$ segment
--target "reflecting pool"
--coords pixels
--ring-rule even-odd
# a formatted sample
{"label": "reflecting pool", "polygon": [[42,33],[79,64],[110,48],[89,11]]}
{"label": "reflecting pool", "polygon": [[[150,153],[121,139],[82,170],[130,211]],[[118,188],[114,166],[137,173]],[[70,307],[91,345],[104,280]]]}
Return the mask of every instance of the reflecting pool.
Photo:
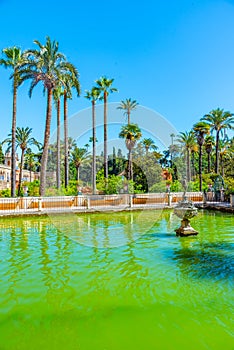
{"label": "reflecting pool", "polygon": [[200,232],[198,236],[177,238],[174,231],[179,226],[180,220],[170,211],[156,211],[89,214],[50,217],[0,218],[0,350],[50,350],[54,349],[75,350],[155,350],[200,349],[229,350],[233,349],[232,329],[233,299],[233,259],[234,215],[215,212],[200,212],[198,217],[192,220],[192,226]]}

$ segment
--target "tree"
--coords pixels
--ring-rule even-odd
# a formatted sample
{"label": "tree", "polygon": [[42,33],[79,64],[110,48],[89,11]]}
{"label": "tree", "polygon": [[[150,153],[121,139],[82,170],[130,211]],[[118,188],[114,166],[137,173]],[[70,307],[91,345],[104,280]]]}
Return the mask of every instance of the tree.
{"label": "tree", "polygon": [[159,148],[156,146],[154,141],[150,138],[145,138],[142,140],[142,144],[145,148],[146,154],[147,156],[148,154],[149,149],[153,149],[155,151]]}
{"label": "tree", "polygon": [[197,141],[199,148],[199,190],[202,191],[202,147],[204,143],[205,139],[205,135],[209,134],[210,127],[209,126],[207,123],[201,121],[195,124],[194,123],[193,129],[195,133],[196,139],[197,137]]}
{"label": "tree", "polygon": [[65,188],[67,188],[69,179],[69,166],[68,162],[69,158],[68,141],[68,108],[67,101],[68,99],[72,99],[72,89],[76,89],[77,96],[80,96],[80,91],[79,74],[75,66],[68,62],[67,61],[65,68],[60,76],[60,80],[62,83],[64,91],[63,90],[64,102],[64,144],[65,148],[64,153],[65,151],[64,157],[64,161],[65,179],[64,177]]}
{"label": "tree", "polygon": [[0,142],[0,164],[4,164],[4,154],[2,150],[2,145]]}
{"label": "tree", "polygon": [[80,177],[79,174],[79,170],[81,165],[87,158],[89,154],[89,153],[86,148],[80,148],[76,146],[75,147],[71,153],[71,163],[73,164],[77,171],[77,181],[79,182]]}
{"label": "tree", "polygon": [[4,58],[0,59],[0,65],[2,65],[6,68],[10,68],[13,70],[13,74],[10,77],[10,79],[13,79],[13,102],[12,119],[11,138],[12,136],[11,145],[12,145],[11,150],[11,196],[15,198],[16,188],[16,125],[17,103],[17,95],[18,87],[23,83],[18,72],[21,65],[24,63],[25,59],[24,54],[19,47],[15,47],[11,47],[3,49],[3,54]]}
{"label": "tree", "polygon": [[61,126],[60,119],[61,107],[60,109],[61,101],[61,97],[63,94],[63,90],[60,84],[53,90],[53,96],[57,113],[57,139],[56,144],[57,148],[56,157],[56,164],[57,162],[56,169],[56,187],[59,189],[61,185],[61,165],[60,167],[61,161],[61,145],[60,141],[61,135]]}
{"label": "tree", "polygon": [[117,108],[117,109],[124,110],[124,115],[127,116],[128,124],[130,124],[130,115],[132,111],[136,109],[139,104],[136,100],[131,100],[131,98],[124,100],[122,100],[120,104]]}
{"label": "tree", "polygon": [[[16,149],[18,146],[21,150],[20,172],[19,176],[18,195],[19,196],[20,196],[22,177],[22,172],[24,164],[24,155],[29,145],[34,145],[38,146],[40,144],[34,139],[36,138],[31,137],[32,130],[33,129],[28,127],[24,128],[17,127],[16,130]],[[9,138],[5,140],[4,141],[4,142],[8,142],[8,149],[12,147],[12,136],[13,135],[9,134]]]}
{"label": "tree", "polygon": [[123,126],[122,126],[121,130],[119,134],[119,137],[125,139],[125,143],[127,148],[129,152],[128,157],[128,180],[133,180],[132,160],[132,150],[134,147],[137,141],[141,138],[142,134],[140,129],[138,125],[136,124],[128,124]]}
{"label": "tree", "polygon": [[86,91],[85,99],[86,98],[90,100],[91,100],[92,106],[92,147],[93,151],[92,156],[92,180],[93,194],[96,194],[96,144],[97,140],[96,135],[96,111],[95,107],[96,105],[96,101],[100,100],[102,99],[100,90],[95,87],[94,87],[90,90],[92,91]]}
{"label": "tree", "polygon": [[224,111],[223,109],[218,108],[215,110],[210,111],[210,113],[205,115],[201,120],[206,122],[210,125],[211,129],[211,132],[216,131],[215,155],[215,171],[218,175],[219,173],[219,144],[220,134],[222,135],[223,132],[227,129],[233,129],[234,119],[233,114],[228,111]]}
{"label": "tree", "polygon": [[38,40],[33,41],[38,47],[38,49],[32,50],[27,50],[25,54],[27,58],[27,62],[22,66],[19,72],[22,81],[30,79],[31,83],[29,91],[29,96],[32,97],[32,91],[39,82],[43,82],[44,89],[47,93],[47,98],[46,119],[44,136],[43,151],[41,160],[40,189],[39,191],[41,196],[45,196],[46,176],[46,171],[48,156],[50,134],[50,130],[52,111],[52,98],[53,90],[60,84],[62,75],[66,73],[70,68],[70,64],[66,62],[66,57],[58,51],[59,45],[57,41],[53,41],[47,36],[45,45],[41,44]]}
{"label": "tree", "polygon": [[107,142],[108,139],[107,134],[107,105],[108,95],[111,93],[119,91],[117,89],[112,87],[112,86],[114,79],[108,79],[108,78],[104,76],[97,80],[96,81],[97,87],[101,94],[103,94],[104,104],[104,178],[108,179],[108,161]]}
{"label": "tree", "polygon": [[182,144],[186,151],[186,177],[188,182],[192,181],[191,180],[191,172],[190,161],[191,149],[193,146],[195,142],[195,136],[193,131],[188,131],[190,132],[184,131],[186,132],[180,132],[178,136],[178,142],[180,142]]}
{"label": "tree", "polygon": [[213,147],[215,144],[214,137],[210,135],[209,135],[207,136],[206,136],[205,140],[204,145],[207,155],[207,172],[210,173],[211,171],[211,155]]}
{"label": "tree", "polygon": [[27,148],[26,152],[25,153],[25,164],[30,173],[30,182],[32,182],[32,171],[36,171],[36,169],[39,165],[39,163],[37,159],[36,161],[37,154],[33,153],[31,149],[32,148]]}

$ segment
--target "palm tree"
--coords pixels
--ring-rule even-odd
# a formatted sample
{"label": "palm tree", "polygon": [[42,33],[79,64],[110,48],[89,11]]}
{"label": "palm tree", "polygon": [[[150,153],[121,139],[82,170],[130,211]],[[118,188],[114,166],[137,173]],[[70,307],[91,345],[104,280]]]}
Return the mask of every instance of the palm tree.
{"label": "palm tree", "polygon": [[211,154],[214,144],[215,146],[214,137],[210,135],[209,135],[207,136],[206,136],[205,140],[204,145],[207,155],[207,172],[210,173],[211,171]]}
{"label": "palm tree", "polygon": [[57,149],[56,155],[57,153],[56,166],[56,180],[57,188],[59,189],[61,185],[61,165],[60,167],[61,161],[61,145],[60,140],[61,136],[60,114],[60,112],[61,96],[63,95],[63,91],[61,85],[58,85],[53,91],[53,96],[57,113],[57,139],[56,143]]}
{"label": "palm tree", "polygon": [[117,89],[112,87],[112,86],[114,79],[108,79],[108,78],[104,76],[97,80],[96,81],[97,87],[99,91],[103,94],[104,104],[104,176],[107,180],[108,176],[108,162],[107,143],[107,103],[108,95],[111,93],[119,91]]}
{"label": "palm tree", "polygon": [[132,111],[136,109],[139,104],[136,100],[131,100],[131,98],[125,100],[122,100],[120,104],[117,108],[117,109],[124,110],[124,115],[127,116],[128,120],[128,124],[130,124],[130,115]]}
{"label": "palm tree", "polygon": [[32,79],[29,91],[30,98],[33,90],[38,83],[42,82],[44,86],[44,89],[47,93],[46,121],[45,126],[43,150],[41,162],[40,185],[40,189],[39,191],[41,196],[45,196],[46,176],[46,171],[48,156],[50,134],[50,130],[52,111],[52,100],[53,90],[61,83],[61,76],[70,70],[70,64],[66,62],[66,57],[58,51],[59,45],[57,41],[53,41],[47,36],[45,45],[41,44],[38,40],[33,41],[38,47],[38,49],[32,50],[28,50],[24,53],[27,57],[27,62],[23,65],[19,73],[22,80]]}
{"label": "palm tree", "polygon": [[[20,172],[19,176],[18,195],[19,196],[20,196],[22,177],[22,172],[24,164],[24,155],[29,145],[34,145],[39,146],[39,143],[34,139],[36,138],[31,137],[32,130],[33,129],[28,127],[24,128],[17,127],[16,130],[16,149],[18,146],[21,150]],[[13,135],[9,134],[9,138],[5,140],[4,141],[4,142],[8,142],[8,151],[12,146],[12,136]]]}
{"label": "palm tree", "polygon": [[36,161],[37,154],[33,153],[31,149],[32,148],[28,148],[25,153],[25,163],[30,173],[30,182],[32,182],[32,171],[36,171],[36,169],[39,165],[39,163],[37,159]]}
{"label": "palm tree", "polygon": [[194,132],[192,131],[188,131],[190,132],[184,131],[186,132],[180,132],[178,136],[178,142],[180,142],[184,147],[186,151],[186,174],[187,182],[190,182],[191,180],[191,173],[190,160],[191,148],[193,147],[195,140]]}
{"label": "palm tree", "polygon": [[86,98],[90,100],[91,100],[92,106],[92,146],[93,150],[92,157],[92,180],[93,194],[96,194],[96,144],[97,140],[96,135],[96,111],[95,107],[96,105],[96,101],[102,99],[100,90],[95,87],[94,87],[90,90],[92,91],[86,91],[85,99]]}
{"label": "palm tree", "polygon": [[64,161],[65,179],[64,177],[65,188],[67,188],[69,180],[69,164],[68,159],[69,161],[68,139],[68,108],[67,101],[68,99],[72,99],[72,91],[73,87],[76,90],[77,96],[80,96],[80,91],[79,74],[75,66],[70,63],[67,62],[65,72],[62,73],[60,77],[64,90],[63,92],[64,100],[64,147],[65,145],[64,152]]}
{"label": "palm tree", "polygon": [[144,138],[142,141],[143,146],[145,147],[146,155],[148,155],[148,153],[149,149],[153,149],[155,151],[159,148],[156,146],[154,141],[150,138]]}
{"label": "palm tree", "polygon": [[11,143],[12,144],[11,151],[11,196],[15,198],[16,188],[16,124],[17,102],[17,93],[18,87],[23,83],[18,73],[19,67],[23,64],[25,59],[24,54],[19,47],[12,47],[6,48],[2,50],[4,58],[0,59],[0,65],[2,65],[6,68],[10,68],[14,71],[10,78],[13,79],[13,102],[12,121],[11,136],[12,138]]}
{"label": "palm tree", "polygon": [[138,125],[136,124],[128,124],[123,126],[122,126],[121,130],[119,134],[119,137],[125,139],[125,143],[127,148],[129,152],[128,157],[128,180],[133,180],[132,158],[132,150],[134,147],[137,141],[141,138],[142,134],[140,129]]}
{"label": "palm tree", "polygon": [[202,147],[204,143],[205,139],[205,135],[209,134],[210,130],[210,128],[208,124],[204,122],[201,121],[195,124],[194,124],[193,128],[197,141],[199,148],[199,190],[202,191]]}
{"label": "palm tree", "polygon": [[233,114],[228,111],[224,111],[223,109],[217,108],[216,110],[212,110],[210,113],[205,115],[201,120],[206,122],[210,125],[211,129],[211,133],[214,129],[216,131],[215,158],[215,171],[218,175],[219,173],[219,144],[220,134],[221,134],[227,129],[233,129],[234,119]]}
{"label": "palm tree", "polygon": [[75,167],[77,171],[77,180],[79,183],[79,178],[80,178],[79,174],[79,170],[81,165],[87,158],[89,154],[89,153],[86,148],[80,148],[76,146],[75,147],[71,153],[71,162]]}

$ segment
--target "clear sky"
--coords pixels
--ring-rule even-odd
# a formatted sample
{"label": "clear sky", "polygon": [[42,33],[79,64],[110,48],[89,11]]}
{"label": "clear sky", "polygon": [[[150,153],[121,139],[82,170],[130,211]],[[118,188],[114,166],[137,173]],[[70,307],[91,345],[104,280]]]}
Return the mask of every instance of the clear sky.
{"label": "clear sky", "polygon": [[[34,38],[44,43],[46,35],[60,43],[60,49],[79,70],[82,96],[71,101],[68,108],[70,116],[91,105],[83,96],[85,91],[92,87],[96,79],[103,75],[115,79],[114,85],[120,91],[110,96],[110,102],[116,102],[130,97],[137,100],[140,104],[158,112],[163,116],[179,131],[189,130],[204,114],[217,107],[234,112],[234,0],[161,0],[129,1],[117,0],[56,2],[41,0],[41,2],[8,0],[0,0],[0,49],[16,45],[24,49],[36,47],[33,43]],[[19,88],[17,126],[28,126],[33,128],[33,136],[42,141],[44,128],[46,99],[42,93],[42,86],[36,87],[30,100],[28,96],[28,83]],[[11,130],[12,103],[11,84],[9,80],[10,72],[0,67],[0,142],[4,139]],[[55,114],[53,115],[52,130],[55,126]],[[151,128],[157,128],[156,122]]]}

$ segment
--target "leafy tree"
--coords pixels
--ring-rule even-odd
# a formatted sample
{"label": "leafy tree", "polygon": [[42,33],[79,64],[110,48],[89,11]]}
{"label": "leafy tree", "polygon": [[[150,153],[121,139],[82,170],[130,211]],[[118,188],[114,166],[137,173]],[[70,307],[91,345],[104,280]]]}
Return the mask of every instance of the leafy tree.
{"label": "leafy tree", "polygon": [[216,149],[215,156],[215,171],[218,175],[219,173],[219,145],[220,133],[222,136],[223,132],[227,129],[233,129],[234,121],[234,119],[233,114],[228,111],[224,111],[223,109],[217,108],[217,109],[210,111],[210,113],[205,115],[201,120],[206,122],[210,125],[211,129],[211,133],[214,129],[216,132],[216,138],[215,151]]}
{"label": "leafy tree", "polygon": [[104,101],[104,177],[108,179],[108,162],[107,143],[108,138],[107,135],[107,104],[108,96],[110,93],[117,92],[117,89],[112,87],[112,86],[114,79],[108,79],[108,78],[104,76],[97,80],[96,79],[97,89],[99,90],[103,97]]}
{"label": "leafy tree", "polygon": [[130,124],[130,116],[132,111],[136,110],[136,109],[139,104],[136,100],[131,100],[131,98],[124,100],[122,100],[120,104],[117,108],[117,109],[121,110],[125,110],[124,115],[127,116],[128,124]]}
{"label": "leafy tree", "polygon": [[19,69],[25,61],[25,57],[23,51],[18,47],[14,46],[14,47],[5,48],[2,52],[4,57],[0,60],[0,65],[2,65],[6,68],[9,68],[13,70],[13,74],[9,78],[13,80],[13,104],[12,119],[11,138],[12,136],[11,143],[12,147],[11,148],[11,196],[15,198],[16,190],[16,125],[17,103],[17,94],[18,88],[23,82],[19,74]]}

